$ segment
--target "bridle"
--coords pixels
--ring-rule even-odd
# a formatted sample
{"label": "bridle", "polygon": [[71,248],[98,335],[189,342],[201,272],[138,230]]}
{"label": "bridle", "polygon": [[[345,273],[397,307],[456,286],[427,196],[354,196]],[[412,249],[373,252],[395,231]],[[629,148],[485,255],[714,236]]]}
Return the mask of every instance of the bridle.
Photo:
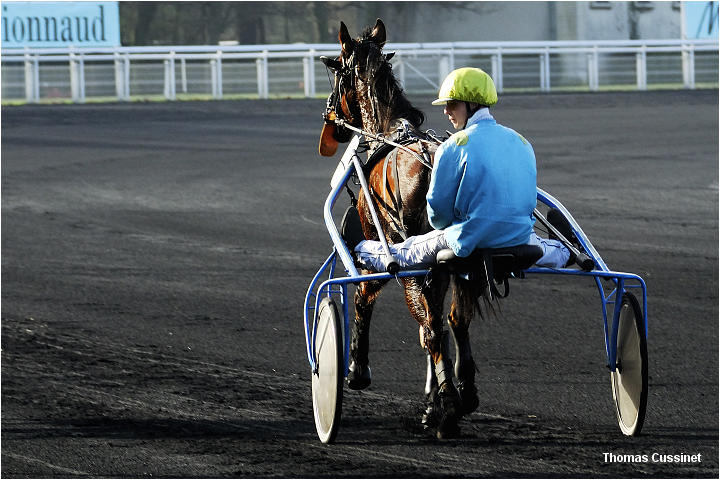
{"label": "bridle", "polygon": [[356,75],[355,69],[350,66],[350,61],[346,62],[342,55],[340,60],[321,56],[321,61],[334,73],[334,85],[331,93],[327,100],[326,107],[323,117],[326,123],[333,123],[337,126],[336,135],[336,140],[342,143],[349,141],[351,133],[344,125],[355,123],[355,116],[351,110],[347,102],[348,88],[355,89]]}
{"label": "bridle", "polygon": [[[370,41],[365,40],[356,44],[347,60],[342,54],[338,59],[331,59],[327,57],[320,57],[323,62],[329,69],[333,71],[335,78],[335,85],[326,105],[326,111],[324,116],[327,121],[329,117],[338,118],[357,127],[357,120],[360,115],[359,107],[355,106],[357,111],[353,111],[347,101],[349,91],[357,92],[358,84],[357,80],[359,76],[359,66],[356,59],[356,53],[361,46],[365,45],[369,48],[379,48]],[[371,99],[373,110],[377,121],[377,105],[373,95],[369,92],[367,96]],[[386,54],[378,53],[386,64],[394,56],[394,52]]]}
{"label": "bridle", "polygon": [[[359,117],[359,113],[353,113],[347,101],[348,88],[356,91],[358,72],[358,67],[355,63],[355,49],[347,60],[341,55],[339,60],[323,56],[319,59],[334,73],[335,84],[326,104],[326,108],[323,117],[326,123],[330,123],[336,125],[335,139],[342,143],[349,141],[353,131],[359,133],[366,138],[393,146],[413,155],[417,160],[428,168],[432,170],[432,162],[428,154],[424,150],[421,154],[405,146],[386,138],[383,134],[377,134],[366,131],[354,125],[356,117]],[[383,54],[384,61],[389,61],[395,53]],[[402,125],[407,131],[406,125]]]}
{"label": "bridle", "polygon": [[[357,63],[356,53],[358,49],[356,45],[349,57],[341,55],[339,59],[320,57],[326,67],[333,72],[335,82],[331,93],[328,98],[325,111],[323,115],[325,123],[334,125],[333,138],[340,143],[348,142],[354,131],[365,138],[364,151],[369,151],[366,165],[374,165],[376,161],[384,160],[382,170],[382,192],[389,192],[395,211],[388,207],[389,219],[395,226],[402,237],[406,239],[406,230],[403,220],[403,205],[399,188],[392,189],[387,186],[387,171],[394,172],[395,180],[399,183],[397,152],[401,150],[411,155],[429,171],[432,171],[432,158],[428,150],[410,123],[404,119],[397,119],[396,130],[386,137],[383,132],[375,133],[369,132],[360,127],[371,128],[364,124],[366,120],[362,111],[354,112],[348,102],[348,97],[355,100],[353,107],[361,111],[358,101],[358,84],[367,89],[367,97],[371,110],[370,115],[378,122],[378,96],[373,94],[374,82],[365,80],[358,82],[360,75],[360,67]],[[378,52],[384,62],[377,65],[378,69],[388,64],[394,53],[384,54]],[[417,142],[421,152],[410,149],[408,145]],[[352,203],[357,204],[353,193],[346,185]],[[371,148],[369,140],[379,143]],[[369,74],[370,65],[368,63],[365,74]],[[425,138],[436,139],[426,133]],[[356,118],[360,125],[354,125]],[[374,188],[373,194],[378,195]]]}

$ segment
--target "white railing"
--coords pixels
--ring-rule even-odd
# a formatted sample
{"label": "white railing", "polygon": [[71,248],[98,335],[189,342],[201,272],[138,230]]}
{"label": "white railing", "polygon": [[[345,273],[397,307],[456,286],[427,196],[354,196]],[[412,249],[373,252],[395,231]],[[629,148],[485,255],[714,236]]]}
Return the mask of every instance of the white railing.
{"label": "white railing", "polygon": [[[19,99],[34,103],[49,97],[69,98],[78,103],[94,97],[128,100],[135,96],[161,95],[168,100],[178,99],[178,94],[207,95],[217,99],[235,95],[263,98],[274,96],[297,96],[314,97],[328,92],[330,88],[323,65],[318,60],[320,55],[335,56],[339,50],[337,44],[295,44],[289,45],[233,46],[189,46],[39,49],[2,49],[2,100]],[[489,70],[499,91],[520,89],[546,92],[571,89],[596,91],[602,88],[626,88],[644,90],[650,87],[679,87],[693,89],[699,84],[716,85],[718,80],[718,39],[705,40],[670,40],[600,41],[403,43],[387,44],[384,51],[396,51],[393,63],[396,75],[409,93],[436,91],[444,76],[457,66],[473,65]]]}

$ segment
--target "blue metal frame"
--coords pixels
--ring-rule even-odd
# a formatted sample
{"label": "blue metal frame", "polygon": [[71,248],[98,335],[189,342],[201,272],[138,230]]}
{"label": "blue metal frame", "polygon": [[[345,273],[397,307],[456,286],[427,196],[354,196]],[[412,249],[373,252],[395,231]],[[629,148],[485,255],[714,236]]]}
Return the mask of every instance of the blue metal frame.
{"label": "blue metal frame", "polygon": [[[333,178],[332,187],[324,206],[324,220],[334,247],[332,252],[313,278],[307,290],[304,307],[304,325],[308,359],[313,373],[317,372],[317,361],[314,354],[317,329],[317,314],[320,302],[324,296],[339,296],[344,319],[343,335],[345,351],[344,357],[345,376],[347,376],[349,363],[349,303],[347,286],[351,283],[357,284],[366,281],[423,276],[428,275],[430,269],[407,270],[398,272],[394,275],[387,273],[360,274],[354,264],[352,255],[342,239],[332,216],[332,208],[352,175],[357,175],[361,180],[361,190],[367,199],[371,199],[355,149],[358,142],[354,142],[343,157]],[[554,269],[543,267],[535,267],[525,270],[525,274],[552,274],[594,277],[600,295],[603,318],[607,359],[610,370],[614,373],[616,364],[618,326],[623,294],[630,288],[640,288],[642,293],[642,308],[644,331],[646,338],[648,333],[647,314],[647,291],[645,282],[640,276],[630,273],[611,271],[568,210],[557,199],[538,187],[537,192],[537,200],[552,208],[557,208],[567,219],[578,240],[586,252],[595,262],[596,268],[589,272],[566,268]],[[347,276],[335,277],[338,257],[340,258]],[[614,288],[606,295],[601,279],[612,281]],[[608,305],[613,305],[611,324],[608,323]],[[343,174],[339,174],[344,167]]]}

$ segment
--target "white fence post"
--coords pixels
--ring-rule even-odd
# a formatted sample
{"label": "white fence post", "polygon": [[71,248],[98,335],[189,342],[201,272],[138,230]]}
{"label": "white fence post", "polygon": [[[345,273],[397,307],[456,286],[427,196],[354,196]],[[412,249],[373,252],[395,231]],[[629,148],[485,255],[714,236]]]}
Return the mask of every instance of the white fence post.
{"label": "white fence post", "polygon": [[636,53],[636,72],[637,90],[647,90],[647,63],[646,46],[642,45],[640,51]]}
{"label": "white fence post", "polygon": [[125,72],[128,63],[127,58],[122,58],[118,52],[114,52],[115,85],[116,95],[119,101],[123,101],[128,100],[128,89],[126,83],[126,72]]}
{"label": "white fence post", "polygon": [[217,98],[217,71],[215,65],[218,59],[210,59],[209,66],[210,64],[211,78],[211,92],[213,98]]}
{"label": "white fence post", "polygon": [[551,89],[551,79],[550,60],[550,56],[549,49],[547,46],[542,56],[543,63],[544,67],[544,74],[545,80],[544,87],[544,91],[549,92]]}
{"label": "white fence post", "polygon": [[307,56],[303,57],[303,61],[304,93],[305,97],[310,98],[315,97],[315,76],[314,57],[316,53],[315,49],[311,49]]}
{"label": "white fence post", "polygon": [[588,64],[588,86],[591,91],[597,91],[599,88],[599,81],[598,58],[598,52],[596,47],[592,52],[587,54]]}
{"label": "white fence post", "polygon": [[215,89],[216,96],[213,97],[217,99],[222,99],[223,95],[223,86],[222,63],[222,51],[218,49],[217,54],[217,59],[215,65],[216,73],[215,78],[217,83]]}
{"label": "white fence post", "polygon": [[588,87],[592,92],[593,87],[592,70],[591,65],[592,61],[591,58],[592,54],[588,53],[586,56],[587,60],[587,79]]}
{"label": "white fence post", "polygon": [[69,57],[69,61],[70,85],[71,98],[73,102],[77,102],[79,97],[78,86],[77,63],[74,53],[70,53]]}
{"label": "white fence post", "polygon": [[599,56],[598,47],[595,45],[593,53],[593,61],[592,65],[593,71],[593,90],[598,92],[600,83],[599,76]]}
{"label": "white fence post", "polygon": [[85,99],[84,65],[82,57],[74,53],[70,53],[70,59],[69,63],[70,73],[71,95],[73,102],[79,103],[83,103]]}
{"label": "white fence post", "polygon": [[268,51],[264,50],[261,57],[257,58],[256,62],[257,74],[258,91],[258,95],[260,99],[266,99],[269,97],[268,74]]}
{"label": "white fence post", "polygon": [[691,48],[688,52],[688,62],[689,84],[689,88],[695,89],[695,61],[694,48]]}
{"label": "white fence post", "polygon": [[684,88],[691,89],[695,89],[695,79],[694,50],[691,45],[683,45],[682,56],[682,60],[683,82]]}
{"label": "white fence post", "polygon": [[125,78],[124,85],[124,98],[128,100],[130,99],[130,87],[131,89],[130,80],[130,59],[128,54],[126,54],[124,60],[124,74]]}
{"label": "white fence post", "polygon": [[540,91],[546,92],[550,90],[550,82],[549,53],[546,51],[539,55],[540,69]]}
{"label": "white fence post", "polygon": [[175,51],[171,52],[170,63],[169,74],[170,72],[170,83],[172,100],[176,100],[176,70]]}
{"label": "white fence post", "polygon": [[188,92],[187,83],[187,73],[186,60],[185,58],[181,58],[181,83],[182,93],[185,94]]}
{"label": "white fence post", "polygon": [[175,65],[175,57],[174,59],[175,52],[170,52],[170,55],[168,59],[164,60],[165,71],[164,78],[164,95],[166,99],[171,100],[176,100],[176,88]]}
{"label": "white fence post", "polygon": [[25,75],[25,96],[27,101],[33,103],[39,101],[39,64],[36,56],[32,56],[28,53],[25,53],[24,57]]}
{"label": "white fence post", "polygon": [[80,58],[79,67],[80,85],[80,89],[81,101],[85,103],[86,97],[86,90],[85,71],[85,67],[84,69],[85,63],[84,57],[81,53]]}

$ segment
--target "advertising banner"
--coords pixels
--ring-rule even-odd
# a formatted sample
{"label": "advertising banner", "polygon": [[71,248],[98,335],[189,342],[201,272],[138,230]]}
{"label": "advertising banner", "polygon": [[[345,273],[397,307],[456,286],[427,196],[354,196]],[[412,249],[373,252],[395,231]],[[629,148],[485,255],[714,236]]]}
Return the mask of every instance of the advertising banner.
{"label": "advertising banner", "polygon": [[83,47],[120,46],[119,13],[118,2],[110,1],[88,2],[2,2],[2,22],[1,42],[2,48],[45,47]]}
{"label": "advertising banner", "polygon": [[684,38],[692,39],[713,38],[718,38],[718,1],[688,1],[682,2],[683,14],[684,17],[683,22]]}

